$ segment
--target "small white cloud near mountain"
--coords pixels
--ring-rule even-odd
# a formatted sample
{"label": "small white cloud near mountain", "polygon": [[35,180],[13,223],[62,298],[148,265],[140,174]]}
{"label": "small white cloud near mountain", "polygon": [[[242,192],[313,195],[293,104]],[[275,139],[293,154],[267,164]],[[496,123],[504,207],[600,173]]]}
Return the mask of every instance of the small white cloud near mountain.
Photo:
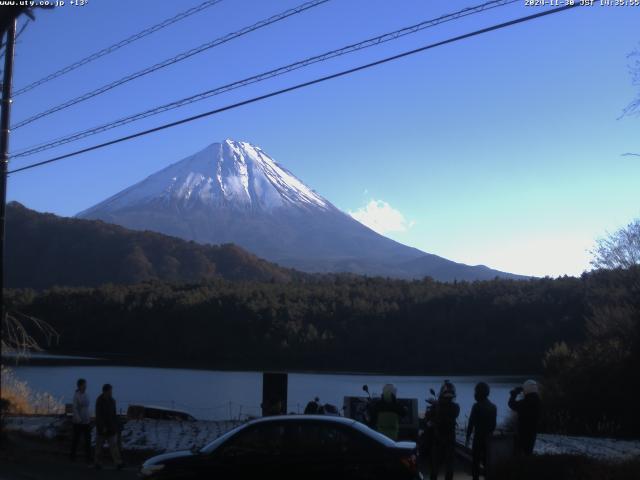
{"label": "small white cloud near mountain", "polygon": [[399,210],[395,209],[388,203],[382,200],[371,199],[366,206],[360,208],[354,212],[348,212],[352,217],[371,229],[383,235],[392,232],[402,232],[406,231],[413,226],[416,222],[407,220],[403,214]]}

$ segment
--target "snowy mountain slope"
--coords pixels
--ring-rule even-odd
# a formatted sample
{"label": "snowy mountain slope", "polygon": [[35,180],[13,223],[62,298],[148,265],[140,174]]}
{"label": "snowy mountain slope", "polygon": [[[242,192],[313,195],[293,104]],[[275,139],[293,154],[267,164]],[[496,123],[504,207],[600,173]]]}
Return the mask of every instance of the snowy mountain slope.
{"label": "snowy mountain slope", "polygon": [[90,209],[80,213],[79,216],[89,216],[96,211],[116,211],[145,203],[161,201],[167,204],[175,204],[181,207],[191,208],[196,204],[212,207],[233,207],[243,209],[248,208],[269,211],[282,207],[308,207],[326,210],[334,207],[304,184],[288,171],[276,163],[259,148],[245,142],[238,142],[228,139],[224,142],[212,144],[199,152],[158,172]]}
{"label": "snowy mountain slope", "polygon": [[420,278],[427,275],[444,280],[468,280],[492,278],[496,276],[515,276],[481,266],[473,267],[453,262],[398,243],[371,230],[338,209],[270,157],[261,149],[248,143],[228,139],[221,143],[214,143],[201,151],[162,170],[100,203],[78,214],[82,218],[98,219],[140,230],[151,230],[202,243],[235,243],[263,258],[308,272],[348,272],[404,278]]}

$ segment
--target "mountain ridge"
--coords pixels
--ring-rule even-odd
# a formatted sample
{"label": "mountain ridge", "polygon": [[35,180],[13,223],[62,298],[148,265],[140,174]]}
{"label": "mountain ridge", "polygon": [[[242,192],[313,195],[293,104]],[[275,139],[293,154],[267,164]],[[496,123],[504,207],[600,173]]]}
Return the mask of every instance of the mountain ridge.
{"label": "mountain ridge", "polygon": [[11,202],[7,205],[6,252],[6,286],[10,288],[49,288],[55,286],[97,286],[108,283],[131,284],[149,281],[160,281],[181,283],[196,282],[219,279],[249,281],[268,281],[285,282],[302,279],[304,274],[269,263],[235,245],[203,245],[151,231],[133,231],[120,226],[99,221],[62,217],[53,214],[36,212],[16,202]]}
{"label": "mountain ridge", "polygon": [[205,244],[234,243],[268,261],[307,272],[330,273],[351,273],[409,279],[430,276],[438,280],[483,280],[497,277],[528,278],[480,266],[468,266],[410,247],[378,234],[335,206],[270,157],[260,148],[248,143],[228,139],[223,142],[211,144],[198,152],[166,167],[77,215],[79,218],[98,219],[136,230],[150,230]]}

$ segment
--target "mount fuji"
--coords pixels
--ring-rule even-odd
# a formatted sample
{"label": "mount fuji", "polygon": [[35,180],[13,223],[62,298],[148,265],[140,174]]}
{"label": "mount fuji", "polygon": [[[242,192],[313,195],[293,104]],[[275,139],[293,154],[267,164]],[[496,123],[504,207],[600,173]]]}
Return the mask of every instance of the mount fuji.
{"label": "mount fuji", "polygon": [[165,168],[102,202],[78,214],[79,218],[96,219],[138,230],[150,230],[201,243],[217,244],[234,243],[267,260],[308,272],[347,272],[403,278],[421,278],[427,275],[442,281],[491,279],[495,277],[525,278],[481,266],[470,266],[454,262],[404,245],[378,234],[334,206],[265,153],[262,149],[248,143],[228,139],[221,143],[214,143],[201,151]]}

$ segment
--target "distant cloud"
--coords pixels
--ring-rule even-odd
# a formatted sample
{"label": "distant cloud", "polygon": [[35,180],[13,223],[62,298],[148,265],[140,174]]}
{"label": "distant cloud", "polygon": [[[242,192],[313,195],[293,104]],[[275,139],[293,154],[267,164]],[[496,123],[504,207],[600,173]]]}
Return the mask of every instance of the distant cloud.
{"label": "distant cloud", "polygon": [[415,222],[407,220],[401,212],[390,206],[387,202],[380,200],[372,200],[366,205],[353,212],[348,212],[352,217],[361,223],[375,231],[383,235],[392,232],[402,232],[407,230],[413,226]]}
{"label": "distant cloud", "polygon": [[628,152],[621,155],[624,156],[636,156],[640,157],[640,154],[638,153]]}

